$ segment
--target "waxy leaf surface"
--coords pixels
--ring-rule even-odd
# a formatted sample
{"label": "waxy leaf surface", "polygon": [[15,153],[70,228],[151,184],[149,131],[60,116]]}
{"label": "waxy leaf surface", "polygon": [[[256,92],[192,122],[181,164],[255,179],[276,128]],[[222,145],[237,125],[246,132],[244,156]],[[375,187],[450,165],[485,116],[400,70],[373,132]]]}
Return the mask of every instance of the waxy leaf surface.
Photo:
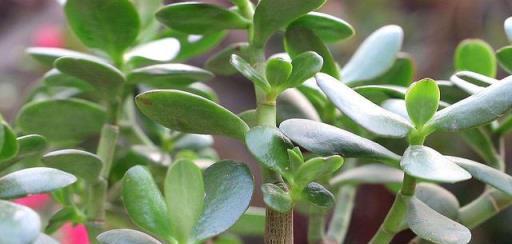
{"label": "waxy leaf surface", "polygon": [[321,185],[315,182],[312,182],[307,185],[304,189],[302,193],[303,198],[312,203],[318,207],[325,208],[329,208],[333,206],[335,202],[335,200],[334,195]]}
{"label": "waxy leaf surface", "polygon": [[329,181],[330,185],[352,184],[356,185],[361,184],[382,184],[397,183],[401,183],[403,179],[403,172],[395,168],[380,164],[367,164],[351,169],[342,172],[334,177]]}
{"label": "waxy leaf surface", "polygon": [[282,213],[286,213],[290,211],[293,206],[293,201],[289,193],[284,190],[280,187],[274,184],[270,183],[266,183],[261,186],[261,190],[263,194],[263,199],[266,205],[274,210]]}
{"label": "waxy leaf surface", "polygon": [[67,149],[51,152],[43,156],[42,160],[45,165],[49,167],[61,170],[82,178],[90,182],[95,182],[98,178],[102,168],[103,164],[100,158],[94,154],[84,151],[77,150],[73,149]]}
{"label": "waxy leaf surface", "polygon": [[40,233],[41,221],[37,213],[27,207],[6,201],[0,201],[0,243],[32,243],[37,239]]}
{"label": "waxy leaf surface", "polygon": [[494,51],[490,45],[483,41],[478,39],[469,39],[465,40],[458,45],[455,52],[455,69],[458,71],[472,71],[484,75],[492,77],[496,77],[496,70],[497,66]]}
{"label": "waxy leaf surface", "polygon": [[186,86],[198,81],[207,81],[213,78],[213,74],[211,72],[192,66],[184,64],[158,64],[133,70],[127,77],[128,82],[134,84],[145,84],[149,86],[162,89]]}
{"label": "waxy leaf surface", "polygon": [[45,47],[34,47],[26,49],[26,52],[35,59],[41,63],[48,66],[53,67],[54,62],[59,58],[64,57],[80,57],[93,58],[93,56],[83,53],[71,50],[59,48]]}
{"label": "waxy leaf surface", "polygon": [[507,46],[500,49],[496,52],[496,57],[501,67],[510,74],[511,72],[512,74],[512,46]]}
{"label": "waxy leaf surface", "polygon": [[311,12],[294,21],[293,24],[310,29],[319,37],[325,42],[334,42],[348,38],[354,35],[355,31],[350,24],[343,20],[327,14],[316,12]]}
{"label": "waxy leaf surface", "polygon": [[408,90],[405,98],[406,102],[406,106],[408,113],[409,118],[413,121],[417,128],[421,128],[425,123],[433,117],[437,110],[439,106],[440,96],[440,92],[439,88],[434,80],[430,79],[424,79],[414,83],[410,86]]}
{"label": "waxy leaf surface", "polygon": [[160,244],[162,243],[151,236],[139,231],[128,229],[114,229],[102,233],[96,237],[100,244]]}
{"label": "waxy leaf surface", "polygon": [[451,219],[455,220],[458,218],[460,205],[457,199],[451,192],[440,186],[435,184],[429,183],[420,183],[416,185],[415,197],[424,203],[437,212]]}

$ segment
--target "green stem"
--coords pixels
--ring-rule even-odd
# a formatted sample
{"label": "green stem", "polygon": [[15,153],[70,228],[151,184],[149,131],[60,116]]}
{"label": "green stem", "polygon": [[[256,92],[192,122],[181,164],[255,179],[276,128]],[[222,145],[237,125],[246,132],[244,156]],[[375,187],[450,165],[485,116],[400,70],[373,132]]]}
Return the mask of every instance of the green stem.
{"label": "green stem", "polygon": [[110,172],[114,156],[117,141],[119,133],[119,128],[115,125],[105,124],[102,129],[101,136],[98,147],[97,152],[98,157],[102,160],[104,165],[102,169],[101,176],[104,179],[108,179]]}
{"label": "green stem", "polygon": [[345,185],[340,187],[337,194],[336,204],[333,215],[329,224],[326,240],[330,242],[339,243],[344,243],[345,238],[348,231],[349,226],[354,206],[357,187],[353,185]]}
{"label": "green stem", "polygon": [[313,244],[319,244],[323,243],[325,232],[325,213],[320,212],[318,211],[310,210],[313,211],[309,214],[308,219],[308,243]]}
{"label": "green stem", "polygon": [[375,244],[385,244],[390,243],[393,238],[401,229],[402,223],[406,216],[409,199],[414,195],[416,183],[416,179],[415,178],[404,173],[404,179],[400,190],[396,196],[393,204],[384,221],[379,228],[377,232],[373,237],[370,243]]}
{"label": "green stem", "polygon": [[251,1],[249,0],[236,0],[234,1],[237,6],[238,7],[241,14],[243,16],[249,20],[253,20],[252,19],[254,12],[254,7]]}

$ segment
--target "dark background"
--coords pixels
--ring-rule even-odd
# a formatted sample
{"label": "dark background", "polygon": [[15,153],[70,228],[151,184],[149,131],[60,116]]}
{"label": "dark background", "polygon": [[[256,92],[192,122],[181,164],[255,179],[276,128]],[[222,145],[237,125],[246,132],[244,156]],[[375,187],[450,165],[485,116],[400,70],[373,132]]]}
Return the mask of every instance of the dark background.
{"label": "dark background", "polygon": [[[436,79],[447,79],[453,71],[453,51],[460,41],[467,38],[480,38],[486,40],[495,50],[507,44],[503,28],[503,21],[512,14],[512,0],[329,0],[321,11],[337,16],[349,22],[356,30],[356,35],[349,40],[331,46],[335,58],[341,65],[346,62],[360,42],[370,33],[381,26],[389,24],[397,24],[404,28],[405,34],[404,51],[410,53],[415,60],[417,72],[416,79],[428,77]],[[25,55],[24,48],[31,46],[51,46],[78,49],[83,48],[67,29],[61,8],[54,0],[0,0],[0,112],[11,122],[29,90],[37,83],[39,78],[45,70]],[[364,186],[358,190],[356,207],[346,243],[366,243],[371,237],[384,217],[394,197],[382,187]],[[222,104],[237,113],[254,107],[253,91],[250,83],[239,77],[219,77],[209,83],[218,93]],[[507,210],[473,231],[473,243],[512,243],[512,210]],[[449,134],[440,134],[427,142],[442,152],[478,159],[463,143],[457,136]],[[226,138],[217,138],[216,146],[222,158],[228,158],[246,161],[257,172],[256,164],[250,158],[242,145]],[[472,181],[447,186],[459,199],[463,205],[473,198],[482,190],[483,186]],[[296,214],[296,243],[305,243],[306,219]],[[233,32],[216,51],[232,42],[246,40],[243,32]],[[270,41],[269,54],[283,50],[279,34]],[[202,67],[207,55],[188,61],[188,63]],[[411,233],[404,233],[395,239],[395,243],[404,243],[411,237]],[[230,2],[209,0],[204,2],[228,4]],[[254,205],[262,205],[257,200]],[[447,139],[452,142],[446,146]],[[261,199],[258,194],[254,199]]]}

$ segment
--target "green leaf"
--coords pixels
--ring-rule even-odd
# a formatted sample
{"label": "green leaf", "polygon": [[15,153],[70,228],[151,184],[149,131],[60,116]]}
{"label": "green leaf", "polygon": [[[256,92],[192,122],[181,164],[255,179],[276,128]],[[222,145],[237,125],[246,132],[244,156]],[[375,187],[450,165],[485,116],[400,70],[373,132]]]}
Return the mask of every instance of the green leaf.
{"label": "green leaf", "polygon": [[96,237],[100,244],[161,244],[161,242],[146,234],[142,232],[134,230],[128,229],[114,229],[102,233]]}
{"label": "green leaf", "polygon": [[427,183],[422,182],[416,185],[415,197],[424,203],[435,211],[451,219],[456,220],[458,219],[460,205],[457,199],[451,192],[440,186],[435,184]]}
{"label": "green leaf", "polygon": [[294,175],[295,183],[301,186],[305,186],[311,182],[318,179],[322,177],[329,177],[342,166],[344,161],[342,157],[336,155],[332,156],[323,158],[319,157],[310,159],[300,166],[300,167]]}
{"label": "green leaf", "polygon": [[16,139],[18,143],[18,152],[16,156],[18,158],[23,158],[25,157],[35,155],[44,152],[47,148],[48,147],[46,138],[42,136],[35,134],[31,134],[29,135],[21,136]]}
{"label": "green leaf", "polygon": [[261,236],[264,234],[265,224],[265,209],[257,207],[249,207],[246,212],[242,215],[235,225],[232,226],[229,230],[229,232],[245,236]]}
{"label": "green leaf", "polygon": [[264,166],[277,172],[282,175],[289,176],[289,166],[287,149],[293,149],[293,144],[276,128],[268,126],[256,126],[248,132],[245,138],[245,142],[248,149],[258,162]]}
{"label": "green leaf", "polygon": [[252,43],[257,47],[263,47],[270,36],[281,28],[284,27],[293,21],[309,12],[322,6],[325,2],[325,0],[261,0],[256,7],[253,19]]}
{"label": "green leaf", "polygon": [[0,243],[32,243],[37,239],[40,233],[41,221],[37,213],[27,207],[6,201],[0,201]]}
{"label": "green leaf", "polygon": [[43,47],[31,47],[25,51],[33,58],[46,66],[53,67],[54,62],[59,58],[64,57],[77,57],[94,58],[94,56],[79,52],[71,50],[59,48]]}
{"label": "green leaf", "polygon": [[397,56],[391,68],[390,68],[383,74],[373,79],[363,82],[366,84],[387,84],[401,86],[408,86],[413,81],[415,74],[415,66],[414,61],[409,54],[400,52]]}
{"label": "green leaf", "polygon": [[321,56],[311,51],[309,51],[294,57],[291,64],[293,68],[291,73],[286,83],[287,87],[295,87],[300,85],[308,79],[313,77],[316,73],[320,72],[323,65],[323,60]]}
{"label": "green leaf", "polygon": [[102,97],[108,100],[112,100],[120,91],[125,81],[124,75],[117,69],[111,65],[98,59],[94,59],[71,57],[63,57],[56,60],[54,66],[61,72],[81,80],[88,82],[100,92]]}
{"label": "green leaf", "polygon": [[409,117],[413,122],[417,128],[421,128],[424,124],[432,118],[436,112],[439,106],[440,96],[440,91],[435,80],[429,79],[423,79],[412,84],[409,88],[406,94],[405,101],[406,99],[406,105]]}
{"label": "green leaf", "polygon": [[323,42],[312,30],[292,24],[286,30],[284,44],[286,50],[292,58],[294,58],[299,55],[305,52],[312,51],[318,54],[322,57],[323,61],[323,65],[321,71],[330,75],[334,77],[340,77],[340,73],[339,68],[327,46]]}
{"label": "green leaf", "polygon": [[410,201],[408,207],[407,221],[411,230],[420,237],[429,241],[437,243],[456,244],[465,243],[469,243],[471,236],[469,229],[462,225],[438,213],[416,198],[414,196]]}
{"label": "green leaf", "polygon": [[280,57],[276,57],[268,60],[266,65],[266,69],[265,73],[267,81],[269,82],[272,87],[279,87],[287,83],[288,78],[292,72],[292,64],[288,61]]}
{"label": "green leaf", "polygon": [[460,43],[457,47],[455,53],[455,69],[458,71],[472,71],[484,75],[492,77],[496,77],[496,68],[497,70],[496,58],[494,55],[494,51],[491,46],[482,40],[476,39],[467,39]]}
{"label": "green leaf", "polygon": [[405,151],[400,164],[403,170],[408,174],[417,178],[438,182],[442,182],[453,183],[470,179],[471,178],[471,174],[436,151],[426,146],[412,145]]}
{"label": "green leaf", "polygon": [[509,41],[511,41],[512,43],[512,17],[510,17],[506,19],[504,23],[504,28]]}
{"label": "green leaf", "polygon": [[3,122],[1,116],[0,119],[0,162],[8,160],[14,158],[17,154],[19,149],[19,145],[16,136],[15,132],[6,124],[8,123]]}
{"label": "green leaf", "polygon": [[[177,32],[173,32],[173,36],[179,39],[180,45],[180,51],[176,59],[178,61],[186,61],[190,59],[204,54],[216,47],[223,41],[226,36],[228,32],[226,31],[221,31],[200,35],[190,35]],[[228,64],[229,62],[230,55],[228,58]]]}
{"label": "green leaf", "polygon": [[204,210],[200,218],[194,227],[193,234],[196,240],[204,240],[219,234],[225,231],[233,225],[248,208],[252,195],[254,186],[253,183],[253,178],[248,167],[240,163],[232,161],[220,161],[207,168],[204,173],[205,193]]}
{"label": "green leaf", "polygon": [[191,134],[187,134],[176,140],[173,146],[175,151],[176,150],[199,150],[207,148],[213,146],[214,142],[213,136],[207,135]]}
{"label": "green leaf", "polygon": [[497,61],[504,70],[509,73],[512,73],[512,46],[505,46],[497,51],[496,54]]}
{"label": "green leaf", "polygon": [[123,179],[122,200],[127,211],[134,224],[145,230],[154,234],[164,239],[169,239],[171,227],[169,222],[166,204],[160,192],[149,171],[141,166],[134,166],[127,171]]}
{"label": "green leaf", "polygon": [[491,78],[480,74],[469,71],[462,71],[456,73],[450,77],[450,81],[456,86],[462,90],[470,94],[475,94],[481,91],[490,84],[496,83],[498,81]]}
{"label": "green leaf", "polygon": [[408,120],[410,120],[409,116],[407,111],[406,104],[405,100],[399,99],[386,99],[380,106],[389,111],[399,115],[404,118]]}
{"label": "green leaf", "polygon": [[316,154],[328,156],[337,154],[349,158],[365,158],[379,160],[397,166],[400,157],[382,146],[372,141],[333,126],[319,122],[301,119],[291,119],[280,124],[279,128],[286,136],[299,145],[307,150]]}
{"label": "green leaf", "polygon": [[136,164],[142,164],[167,167],[171,164],[171,159],[169,154],[164,152],[159,148],[153,146],[139,145],[133,145],[130,149],[129,156],[134,158],[131,160],[138,163]]}
{"label": "green leaf", "polygon": [[512,97],[508,95],[512,92],[512,77],[510,78],[506,78],[486,88],[479,93],[462,100],[436,113],[433,119],[426,124],[433,129],[437,129],[453,131],[474,127],[485,124],[494,120],[510,109],[512,105]]}
{"label": "green leaf", "polygon": [[174,90],[155,90],[141,94],[136,97],[136,102],[141,112],[156,122],[161,124],[170,129],[176,130],[187,133],[220,135],[224,135],[238,139],[243,139],[249,128],[239,117],[223,107],[211,101],[196,95],[185,92]]}
{"label": "green leaf", "polygon": [[180,44],[178,40],[174,38],[164,38],[145,43],[135,47],[128,52],[124,56],[125,61],[129,61],[140,58],[154,62],[168,62],[174,59],[178,54],[180,50]]}
{"label": "green leaf", "polygon": [[17,198],[29,195],[50,192],[65,187],[72,184],[77,180],[75,176],[56,169],[38,167],[16,171],[0,178],[0,198],[7,199]]}
{"label": "green leaf", "polygon": [[178,160],[169,167],[165,180],[164,187],[165,197],[169,214],[169,218],[171,226],[171,234],[179,243],[188,243],[191,231],[194,225],[202,213],[203,209],[205,190],[201,169],[189,160]]}
{"label": "green leaf", "polygon": [[307,200],[313,204],[318,207],[325,208],[330,208],[334,205],[335,201],[334,195],[330,192],[324,187],[318,183],[312,182],[307,185],[304,189],[302,193],[303,198]]}
{"label": "green leaf", "polygon": [[349,61],[343,68],[341,73],[342,81],[348,85],[352,86],[362,81],[373,79],[383,74],[392,67],[402,46],[403,38],[403,31],[400,26],[393,25],[389,25],[381,28],[371,34],[360,46]]}
{"label": "green leaf", "polygon": [[257,72],[249,63],[239,56],[235,54],[233,54],[230,61],[234,68],[239,71],[242,75],[251,81],[258,87],[264,91],[269,92],[271,88],[271,86],[268,81]]}
{"label": "green leaf", "polygon": [[72,99],[66,100],[50,100],[30,103],[25,105],[21,110],[17,118],[16,124],[26,133],[32,133],[39,134],[45,137],[51,142],[77,142],[99,133],[103,124],[106,120],[106,114],[104,109],[95,104],[82,100]]}
{"label": "green leaf", "polygon": [[292,209],[293,205],[293,201],[289,193],[284,190],[280,187],[274,184],[270,183],[264,183],[261,187],[265,204],[274,210],[283,213],[287,213]]}
{"label": "green leaf", "polygon": [[313,30],[312,31],[325,42],[334,42],[349,38],[355,34],[355,30],[350,24],[343,20],[327,14],[316,12],[311,12],[295,20],[292,24]]}
{"label": "green leaf", "polygon": [[386,97],[395,98],[405,99],[406,91],[407,93],[407,88],[399,86],[391,85],[366,85],[362,86],[357,86],[352,89],[362,95],[368,99],[372,99],[375,95],[376,94],[382,94],[386,96]]}
{"label": "green leaf", "polygon": [[46,73],[43,78],[44,79],[44,83],[46,86],[55,87],[69,87],[76,88],[79,90],[83,92],[87,92],[94,91],[95,88],[89,83],[87,82],[74,77],[63,73],[56,69],[52,69]]}
{"label": "green leaf", "polygon": [[213,73],[227,76],[237,73],[237,71],[230,62],[232,55],[235,54],[245,59],[249,58],[245,54],[248,48],[249,44],[244,42],[242,43],[235,43],[228,46],[226,48],[210,57],[205,64],[208,70],[212,71]]}
{"label": "green leaf", "polygon": [[94,154],[84,151],[77,150],[73,149],[66,149],[64,150],[54,151],[47,154],[43,156],[42,160],[45,165],[49,167],[61,170],[82,178],[91,183],[93,183],[97,181],[103,166],[103,163],[99,157]]}
{"label": "green leaf", "polygon": [[192,34],[205,34],[230,29],[246,29],[249,25],[249,21],[235,12],[216,5],[196,2],[182,2],[168,5],[160,9],[156,14],[158,20],[169,28],[185,33]]}
{"label": "green leaf", "polygon": [[162,6],[162,1],[158,0],[133,0],[134,5],[140,17],[140,28],[141,30],[138,37],[138,42],[144,42],[148,40],[152,40],[158,33],[160,27],[154,15],[157,10]]}
{"label": "green leaf", "polygon": [[41,233],[40,233],[38,237],[33,244],[59,244],[59,242],[51,237],[45,234]]}
{"label": "green leaf", "polygon": [[140,24],[138,14],[132,2],[128,0],[67,0],[64,8],[70,27],[82,42],[89,47],[102,49],[108,53],[115,59],[121,58],[121,56],[126,49],[131,46],[138,36]]}
{"label": "green leaf", "polygon": [[158,64],[133,70],[127,77],[128,83],[135,84],[145,84],[153,87],[162,89],[186,86],[199,81],[207,81],[213,78],[213,74],[210,72],[200,68],[184,64]]}
{"label": "green leaf", "polygon": [[317,83],[330,100],[336,105],[336,107],[362,127],[382,137],[404,137],[408,134],[412,127],[410,123],[400,116],[386,110],[368,100],[341,82],[328,75],[320,73],[316,77]]}
{"label": "green leaf", "polygon": [[512,177],[498,170],[483,164],[466,159],[457,157],[446,157],[470,173],[474,178],[499,190],[504,192],[509,195],[512,195]]}
{"label": "green leaf", "polygon": [[174,89],[183,91],[191,93],[200,96],[209,100],[213,102],[218,102],[219,100],[217,95],[213,89],[207,85],[203,83],[196,82],[186,87],[177,87],[172,89]]}
{"label": "green leaf", "polygon": [[382,184],[397,183],[401,183],[403,179],[403,172],[395,168],[380,164],[367,164],[352,169],[346,170],[337,175],[330,180],[329,183],[332,186],[336,186],[346,184],[356,185],[363,184]]}
{"label": "green leaf", "polygon": [[284,91],[277,99],[277,122],[279,123],[288,119],[297,118],[307,119],[316,121],[320,121],[320,117],[314,106],[311,103],[301,92],[296,89],[291,88]]}

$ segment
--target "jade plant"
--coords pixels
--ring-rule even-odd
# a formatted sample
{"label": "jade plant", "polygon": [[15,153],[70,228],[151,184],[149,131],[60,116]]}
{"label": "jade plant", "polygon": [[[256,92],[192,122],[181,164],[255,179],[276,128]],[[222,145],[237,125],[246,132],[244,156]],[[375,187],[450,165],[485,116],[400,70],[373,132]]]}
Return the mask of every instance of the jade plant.
{"label": "jade plant", "polygon": [[[337,62],[329,49],[329,44],[340,43],[356,34],[354,28],[343,19],[317,12],[327,0],[260,0],[256,5],[248,0],[233,0],[229,7],[200,2],[182,2],[163,6],[160,0],[61,0],[69,28],[83,45],[80,50],[33,47],[26,52],[48,69],[10,125],[0,118],[0,243],[58,243],[50,236],[66,223],[85,224],[91,243],[242,243],[240,236],[262,236],[266,243],[294,243],[294,212],[308,216],[308,243],[344,243],[358,186],[362,184],[383,184],[396,198],[370,243],[388,243],[401,231],[409,229],[418,236],[411,242],[467,243],[472,239],[470,230],[512,204],[512,178],[505,173],[504,137],[512,130],[512,116],[507,114],[512,105],[512,78],[497,79],[498,64],[507,72],[512,72],[512,46],[506,46],[495,52],[485,41],[473,39],[462,41],[454,53],[454,74],[446,80],[425,78],[414,82],[415,69],[412,57],[401,51],[404,33],[398,25],[383,26],[366,38],[344,65]],[[207,83],[216,76],[241,75],[253,84],[256,106],[237,115],[220,105],[217,96]],[[443,154],[427,139],[442,131],[459,134],[485,163]],[[220,158],[213,148],[214,136],[229,137],[244,145],[260,167],[259,174],[250,171],[246,162]],[[35,211],[7,200],[48,192],[60,208],[44,222]],[[466,181],[473,178],[489,185],[479,197],[463,207],[454,195],[439,184]],[[185,64],[189,59],[203,55],[218,46],[232,29],[244,32],[248,41],[230,44],[207,59],[203,68]],[[283,52],[268,54],[268,42],[283,42]],[[505,23],[505,31],[512,42],[512,22],[509,18]],[[265,208],[250,206],[252,200],[264,202]],[[262,199],[254,199],[253,191],[262,191]],[[399,142],[406,146],[397,148],[387,141]]]}

